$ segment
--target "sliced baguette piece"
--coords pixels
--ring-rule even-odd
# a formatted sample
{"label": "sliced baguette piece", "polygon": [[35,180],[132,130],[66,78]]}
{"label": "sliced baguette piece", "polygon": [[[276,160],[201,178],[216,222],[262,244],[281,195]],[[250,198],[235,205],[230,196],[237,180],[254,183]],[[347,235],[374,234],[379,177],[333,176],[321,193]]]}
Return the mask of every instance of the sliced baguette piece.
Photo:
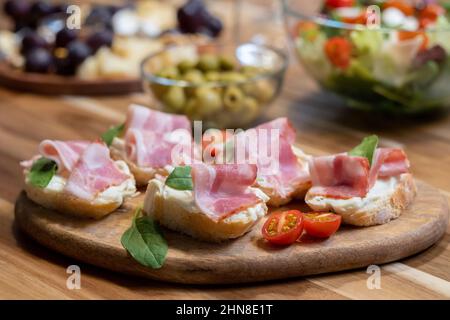
{"label": "sliced baguette piece", "polygon": [[125,143],[123,139],[115,137],[110,147],[110,151],[112,159],[117,160],[121,160],[125,162],[128,166],[135,179],[137,186],[146,186],[150,180],[154,178],[156,174],[163,176],[168,176],[172,168],[143,168],[139,167],[133,162],[128,160],[126,156],[125,149]]}
{"label": "sliced baguette piece", "polygon": [[[301,182],[295,185],[291,185],[285,190],[284,194],[280,194],[274,187],[270,186],[266,186],[262,184],[257,182],[255,186],[263,191],[270,198],[266,205],[274,207],[279,207],[284,205],[288,203],[293,199],[299,199],[303,200],[307,192],[311,187],[311,181],[307,181],[305,182]],[[299,163],[303,166],[305,166],[309,173],[308,163],[311,157],[303,152],[301,149],[295,146],[292,146],[292,149],[297,158]]]}
{"label": "sliced baguette piece", "polygon": [[[316,195],[311,192],[306,193],[305,201],[312,210],[317,211],[332,211],[341,215],[344,223],[357,226],[368,226],[384,224],[399,217],[402,213],[413,201],[416,195],[417,189],[412,174],[406,173],[389,179],[396,179],[392,188],[385,194],[379,195],[368,201],[367,197],[358,199],[367,200],[358,202],[365,204],[361,207],[350,203],[353,199],[345,200],[339,200],[333,204],[323,200],[324,197]],[[343,205],[345,203],[348,205]]]}
{"label": "sliced baguette piece", "polygon": [[[25,178],[25,186],[24,190],[29,198],[36,203],[46,208],[58,211],[63,214],[67,214],[82,218],[88,218],[99,219],[118,209],[122,205],[125,198],[134,195],[136,191],[134,178],[132,176],[127,180],[118,186],[111,187],[103,192],[93,201],[87,201],[74,196],[64,190],[65,179],[55,175],[47,188],[40,188],[33,185]],[[131,174],[125,163],[121,161],[116,163],[124,173]]]}
{"label": "sliced baguette piece", "polygon": [[263,201],[253,207],[233,215],[217,222],[213,220],[205,214],[201,212],[195,204],[192,191],[181,191],[173,189],[165,185],[163,181],[154,179],[149,182],[146,193],[144,202],[143,211],[162,225],[170,229],[187,234],[197,239],[209,242],[219,242],[239,237],[243,235],[251,229],[260,219],[266,215],[268,209],[265,203],[269,198],[259,190],[254,188],[255,192]]}

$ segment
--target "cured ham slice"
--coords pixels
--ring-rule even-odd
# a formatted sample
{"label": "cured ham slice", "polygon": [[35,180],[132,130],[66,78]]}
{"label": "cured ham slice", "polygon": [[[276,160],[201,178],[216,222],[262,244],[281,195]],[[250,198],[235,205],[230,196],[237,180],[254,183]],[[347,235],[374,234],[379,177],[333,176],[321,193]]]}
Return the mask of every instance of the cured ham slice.
{"label": "cured ham slice", "polygon": [[191,132],[191,124],[188,118],[183,115],[179,115],[169,114],[154,110],[138,105],[133,104],[129,106],[126,124],[126,129],[134,128],[139,130],[152,131],[161,133],[165,133],[173,131],[177,129],[184,129]]}
{"label": "cured ham slice", "polygon": [[67,172],[65,173],[70,173],[78,160],[80,156],[86,148],[91,142],[85,141],[71,141],[49,140],[43,140],[38,147],[40,156],[38,155],[34,157],[30,160],[21,162],[22,167],[27,169],[31,168],[32,164],[41,156],[52,160],[56,162],[58,169],[58,173]]}
{"label": "cured ham slice", "polygon": [[95,199],[96,195],[110,187],[119,185],[131,177],[118,169],[113,160],[111,160],[108,147],[104,143],[98,142],[92,143],[86,148],[73,168],[65,187],[65,191],[75,196],[89,201]]}
{"label": "cured ham slice", "polygon": [[175,133],[162,134],[157,132],[149,131],[144,131],[136,129],[129,129],[125,136],[126,155],[128,159],[132,161],[141,167],[159,168],[168,165],[186,163],[186,157],[190,156],[190,136],[180,136]]}
{"label": "cured ham slice", "polygon": [[395,176],[409,171],[410,164],[404,151],[400,149],[394,148],[378,148],[375,153],[372,167],[371,172],[371,180],[376,181],[376,177],[384,177]]}
{"label": "cured ham slice", "polygon": [[255,181],[257,174],[257,166],[248,164],[240,165],[230,164],[208,165],[201,163],[192,166],[192,175],[194,186],[194,196],[196,204],[202,212],[206,214],[215,221],[222,220],[233,214],[243,210],[262,201],[249,188]]}
{"label": "cured ham slice", "polygon": [[317,157],[310,161],[310,170],[313,187],[308,191],[314,194],[343,199],[355,197],[364,197],[367,193],[369,189],[369,178],[370,168],[368,159],[363,157],[353,157],[346,154],[341,154],[337,155]]}
{"label": "cured ham slice", "polygon": [[[280,197],[285,197],[295,190],[298,185],[310,181],[309,171],[306,164],[302,165],[293,151],[292,147],[296,138],[296,131],[287,118],[279,118],[256,127],[256,128],[247,130],[244,134],[248,137],[252,136],[257,139],[257,144],[258,150],[255,152],[250,151],[250,154],[257,154],[256,161],[258,168],[258,175],[257,180],[259,185],[273,189]],[[238,135],[236,139],[242,139],[244,135]]]}
{"label": "cured ham slice", "polygon": [[346,154],[341,154],[329,156],[317,157],[310,162],[310,170],[313,186],[310,190],[312,194],[341,199],[346,199],[354,197],[364,197],[373,186],[378,178],[384,178],[398,175],[409,171],[409,162],[406,155],[403,150],[391,148],[379,148],[375,150],[372,166],[370,166],[368,159],[363,157],[350,156]]}
{"label": "cured ham slice", "polygon": [[190,122],[186,116],[168,114],[153,110],[137,105],[130,105],[128,112],[125,139],[125,148],[127,158],[135,163],[140,167],[160,168],[169,165],[179,165],[185,163],[192,153],[192,139],[191,126]]}

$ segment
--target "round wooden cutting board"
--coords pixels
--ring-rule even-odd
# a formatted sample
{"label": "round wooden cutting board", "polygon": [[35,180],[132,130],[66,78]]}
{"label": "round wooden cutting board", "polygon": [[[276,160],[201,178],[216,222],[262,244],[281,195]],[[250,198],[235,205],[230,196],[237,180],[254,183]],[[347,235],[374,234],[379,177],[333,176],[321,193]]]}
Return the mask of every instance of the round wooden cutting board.
{"label": "round wooden cutting board", "polygon": [[27,73],[12,68],[3,62],[0,62],[0,85],[15,90],[30,93],[34,93],[50,95],[108,95],[125,94],[142,91],[142,87],[141,80],[133,78],[125,79],[110,79],[88,80],[83,80],[76,77],[67,77],[50,74]]}
{"label": "round wooden cutting board", "polygon": [[[384,225],[363,228],[343,227],[331,238],[324,240],[316,240],[303,236],[301,241],[287,248],[276,248],[269,245],[261,238],[262,221],[249,233],[239,239],[219,244],[204,243],[178,233],[163,230],[169,246],[166,262],[161,269],[156,270],[142,266],[133,260],[121,245],[120,240],[122,234],[130,226],[134,208],[142,202],[143,194],[129,201],[119,210],[99,221],[83,220],[62,215],[34,204],[23,192],[17,200],[15,210],[16,220],[21,229],[42,244],[63,254],[88,263],[120,272],[171,282],[198,284],[241,283],[277,279],[338,271],[394,261],[411,255],[426,249],[442,237],[447,227],[449,216],[449,210],[447,202],[438,190],[422,182],[418,182],[418,195],[413,205],[399,218]],[[302,207],[301,202],[288,207]]]}

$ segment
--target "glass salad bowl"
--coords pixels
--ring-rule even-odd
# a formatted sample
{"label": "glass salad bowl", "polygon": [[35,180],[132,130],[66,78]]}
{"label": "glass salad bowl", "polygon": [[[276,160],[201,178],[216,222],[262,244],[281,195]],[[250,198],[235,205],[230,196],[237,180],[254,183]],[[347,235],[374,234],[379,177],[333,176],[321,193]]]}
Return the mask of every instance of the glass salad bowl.
{"label": "glass salad bowl", "polygon": [[246,43],[239,45],[221,45],[217,44],[187,45],[182,45],[170,47],[148,57],[142,63],[142,75],[145,89],[151,94],[161,110],[167,112],[187,115],[192,120],[203,120],[203,128],[244,128],[251,124],[261,113],[279,94],[287,65],[287,57],[282,51],[266,46]]}
{"label": "glass salad bowl", "polygon": [[[445,109],[450,106],[450,25],[446,9],[435,1],[422,1],[420,7],[414,7],[409,1],[370,1],[334,0],[320,1],[282,0],[286,28],[297,56],[308,73],[323,87],[343,97],[349,106],[365,110],[394,114],[420,114],[428,111]],[[439,13],[435,14],[429,10],[438,8]]]}

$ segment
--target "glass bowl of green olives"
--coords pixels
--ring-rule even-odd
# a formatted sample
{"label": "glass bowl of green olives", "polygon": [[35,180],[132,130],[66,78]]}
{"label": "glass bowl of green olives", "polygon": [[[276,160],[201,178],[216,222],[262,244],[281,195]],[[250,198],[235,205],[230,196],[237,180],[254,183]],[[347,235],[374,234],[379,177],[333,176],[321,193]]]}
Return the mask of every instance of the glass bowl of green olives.
{"label": "glass bowl of green olives", "polygon": [[283,81],[287,65],[287,56],[283,51],[267,46],[250,43],[237,45],[204,44],[200,45],[180,45],[167,48],[146,58],[142,64],[142,75],[145,89],[150,93],[158,108],[166,112],[186,115],[192,120],[202,120],[204,128],[244,128],[250,125],[261,113],[279,94]]}

